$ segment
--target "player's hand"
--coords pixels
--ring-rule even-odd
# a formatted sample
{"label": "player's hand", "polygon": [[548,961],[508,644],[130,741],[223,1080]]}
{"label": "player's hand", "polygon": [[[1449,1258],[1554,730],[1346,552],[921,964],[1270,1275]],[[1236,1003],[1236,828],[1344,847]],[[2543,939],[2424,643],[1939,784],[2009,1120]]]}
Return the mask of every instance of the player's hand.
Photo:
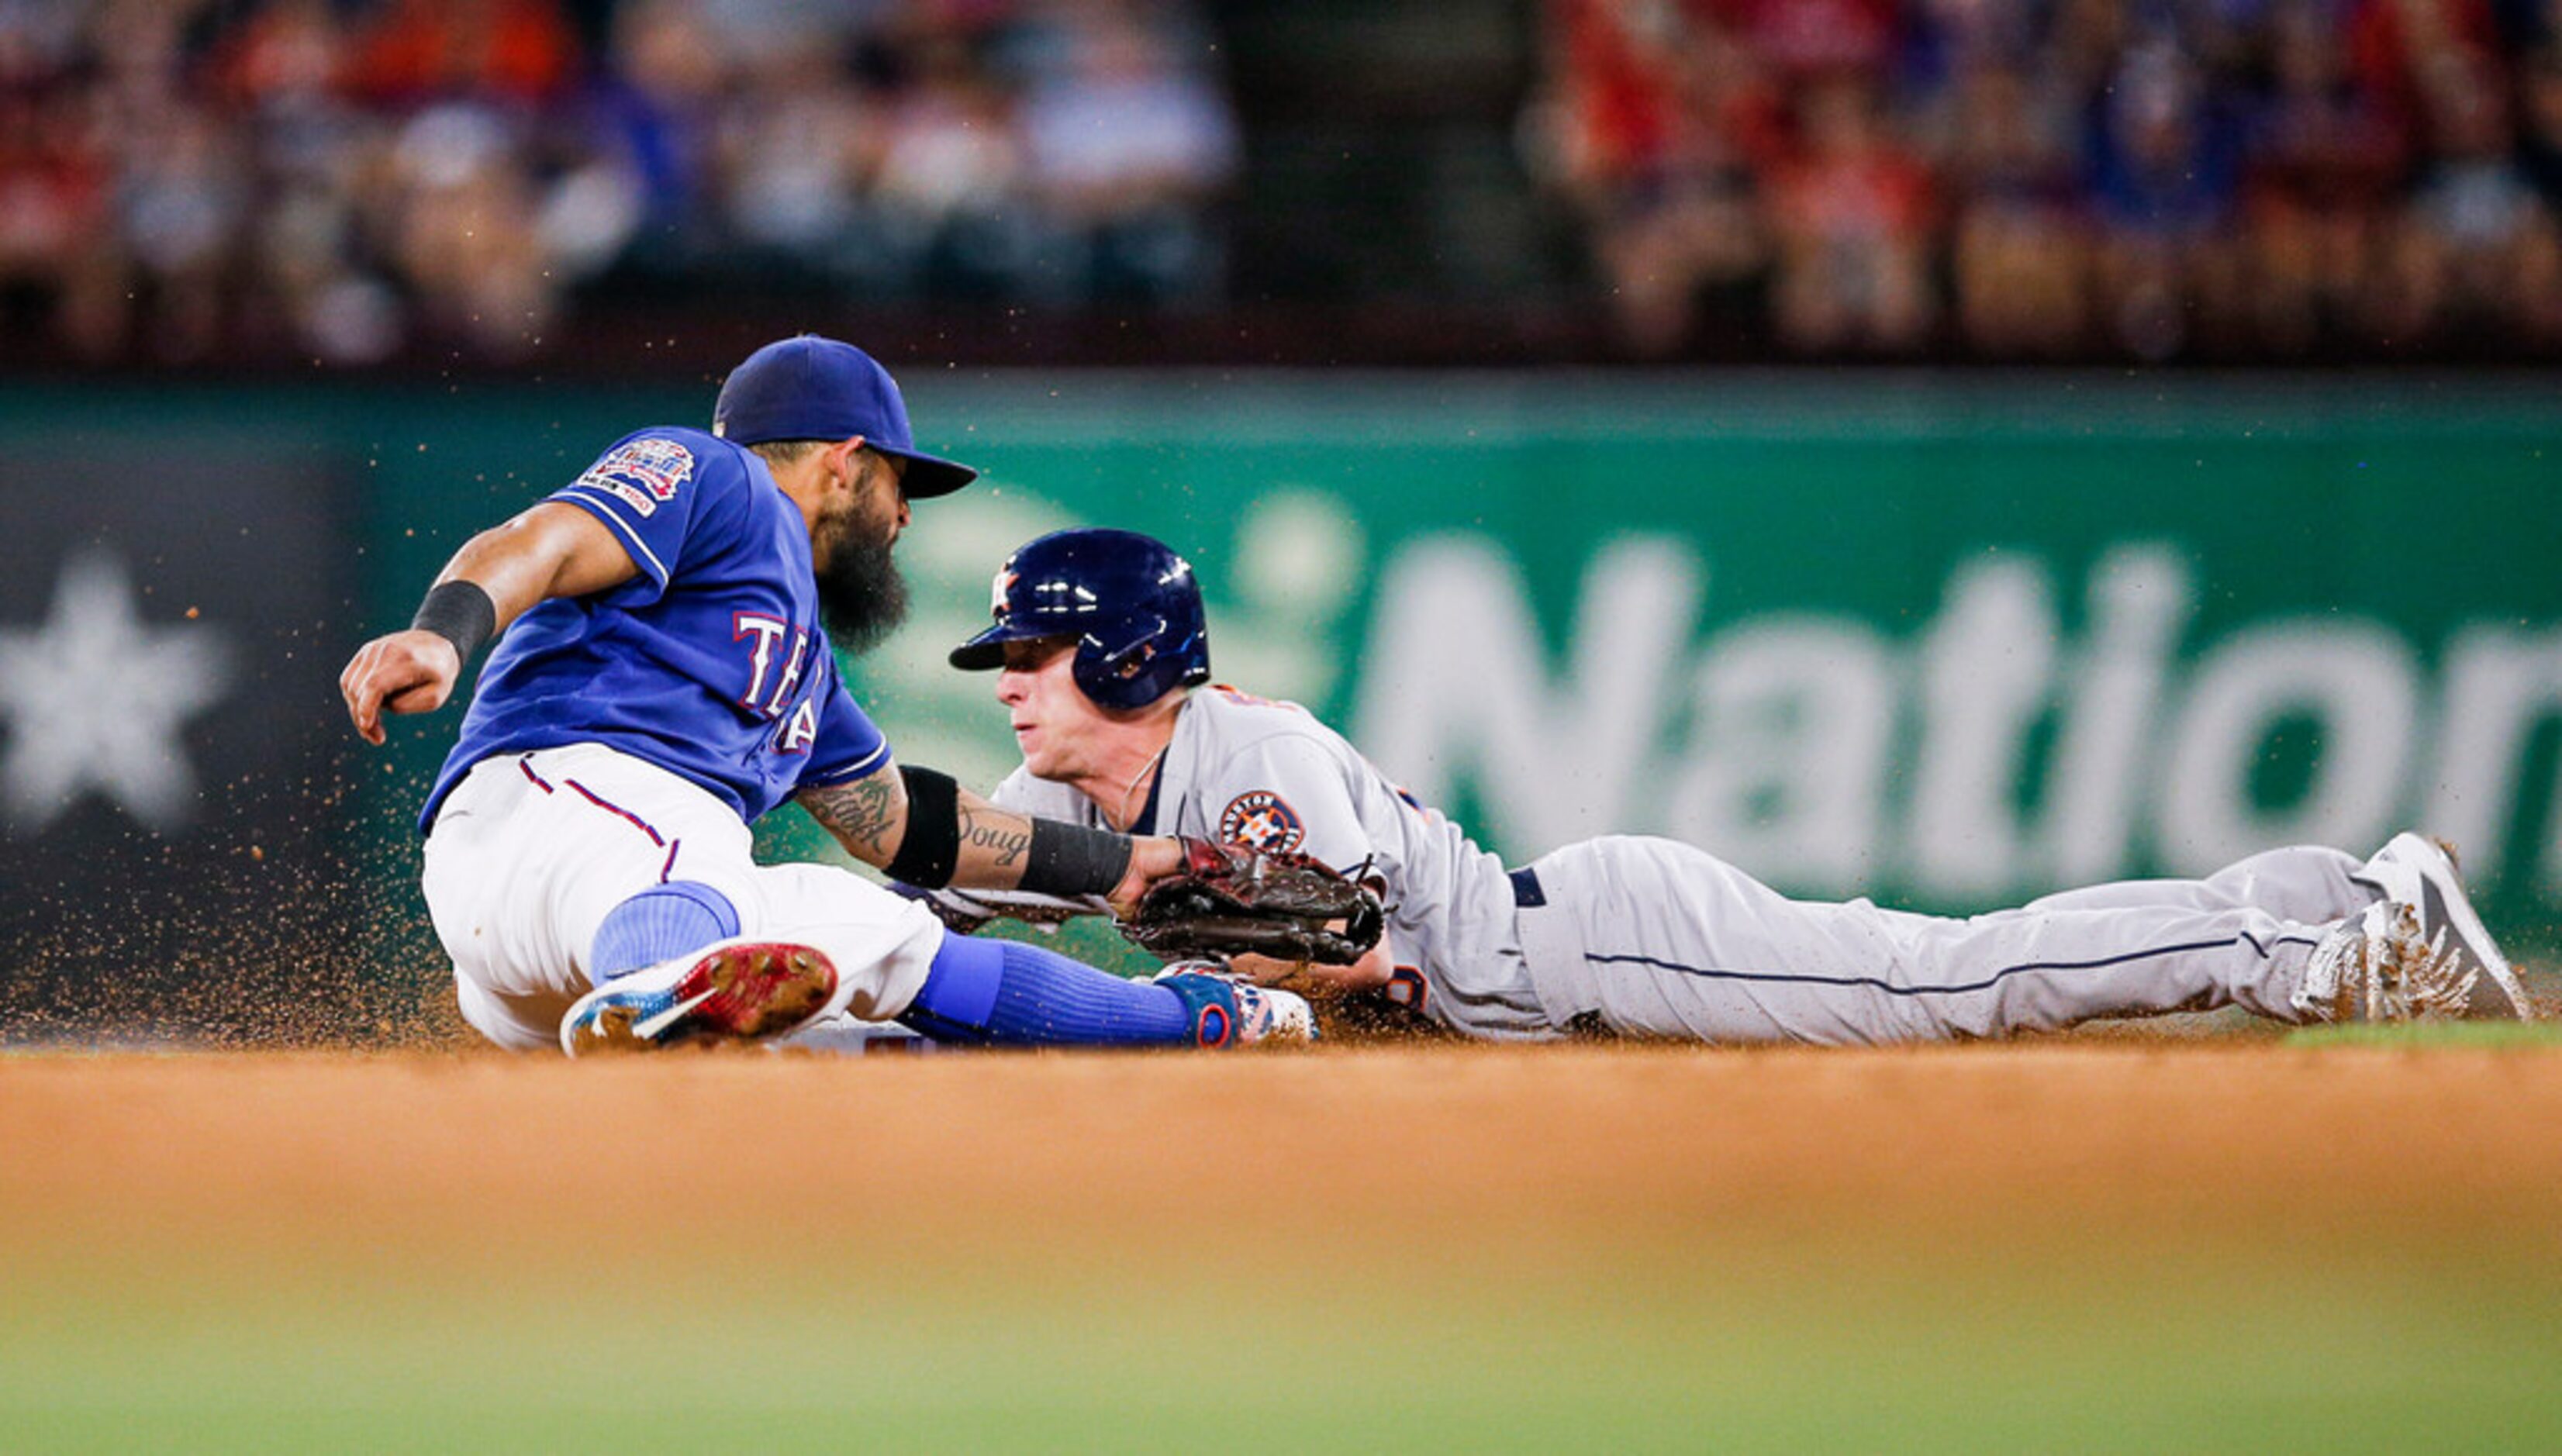
{"label": "player's hand", "polygon": [[1286,959],[1251,953],[1227,957],[1228,970],[1255,984],[1310,995],[1364,991],[1386,985],[1392,970],[1383,943],[1357,963],[1340,965]]}
{"label": "player's hand", "polygon": [[1134,836],[1131,860],[1121,882],[1107,898],[1113,914],[1118,919],[1127,920],[1150,885],[1161,879],[1185,871],[1189,864],[1189,853],[1183,841],[1176,836]]}
{"label": "player's hand", "polygon": [[387,739],[380,719],[383,712],[414,713],[434,711],[449,700],[462,667],[455,644],[435,632],[410,629],[381,637],[361,646],[342,673],[340,685],[354,728],[369,744],[382,745]]}

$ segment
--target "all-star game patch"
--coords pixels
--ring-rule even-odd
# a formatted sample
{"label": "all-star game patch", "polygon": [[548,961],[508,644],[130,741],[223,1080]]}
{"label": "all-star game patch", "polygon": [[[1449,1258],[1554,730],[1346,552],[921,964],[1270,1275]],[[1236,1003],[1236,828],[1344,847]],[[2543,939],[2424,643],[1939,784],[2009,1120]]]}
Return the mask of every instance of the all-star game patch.
{"label": "all-star game patch", "polygon": [[595,462],[574,484],[605,489],[627,503],[644,519],[653,513],[658,503],[673,499],[680,485],[691,476],[695,460],[689,449],[674,440],[647,438],[624,442]]}
{"label": "all-star game patch", "polygon": [[1255,849],[1269,851],[1298,850],[1305,836],[1304,822],[1297,812],[1271,791],[1251,791],[1234,798],[1221,813],[1218,835],[1225,840],[1243,843]]}

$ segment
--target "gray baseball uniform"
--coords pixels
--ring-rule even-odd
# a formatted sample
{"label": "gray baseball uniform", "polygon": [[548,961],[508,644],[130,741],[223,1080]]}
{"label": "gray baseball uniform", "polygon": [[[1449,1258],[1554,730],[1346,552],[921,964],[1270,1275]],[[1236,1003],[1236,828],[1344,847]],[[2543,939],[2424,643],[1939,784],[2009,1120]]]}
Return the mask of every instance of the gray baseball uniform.
{"label": "gray baseball uniform", "polygon": [[[1162,763],[1145,831],[1205,835],[1306,852],[1339,868],[1381,878],[1397,986],[1440,1022],[1479,1037],[1535,1039],[1558,1036],[1581,1018],[1620,1032],[1731,1042],[1876,1043],[2058,1029],[2091,1019],[2239,1004],[2262,1015],[2300,1020],[2288,1003],[2311,950],[2332,924],[2373,904],[2377,893],[2350,878],[2361,862],[2338,850],[2308,846],[2268,850],[2200,881],[2127,881],[2060,893],[2014,910],[1962,919],[1885,910],[1865,900],[1822,904],[1788,899],[1698,847],[1656,837],[1610,836],[1567,845],[1512,872],[1446,819],[1398,789],[1340,736],[1300,707],[1209,687],[1187,700]],[[996,791],[996,802],[1017,811],[1101,825],[1101,810],[1077,791],[1016,771]]]}

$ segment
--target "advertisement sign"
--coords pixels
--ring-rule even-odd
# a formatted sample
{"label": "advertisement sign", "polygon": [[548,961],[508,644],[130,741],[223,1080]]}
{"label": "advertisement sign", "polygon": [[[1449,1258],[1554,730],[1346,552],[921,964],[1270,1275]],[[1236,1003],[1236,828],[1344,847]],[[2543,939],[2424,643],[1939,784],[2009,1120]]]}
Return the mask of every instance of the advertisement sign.
{"label": "advertisement sign", "polygon": [[[2562,533],[2562,396],[2526,380],[1726,375],[974,374],[903,367],[919,444],[986,468],[980,485],[920,504],[899,549],[916,607],[906,628],[847,671],[900,757],[986,788],[1017,762],[992,675],[954,671],[944,653],[985,622],[991,575],[1014,545],[1057,526],[1106,523],[1158,534],[1193,560],[1207,591],[1216,677],[1323,714],[1400,781],[1513,861],[1602,831],[1669,833],[1704,845],[1789,893],[1965,913],[2114,876],[2202,873],[2266,845],[2313,840],[2363,852],[2406,824],[2455,840],[2494,927],[2529,958],[2562,949],[2562,586],[2546,557]],[[567,482],[639,425],[703,421],[714,381],[610,391],[575,386],[22,392],[0,406],[9,499],[34,502],[0,550],[0,767],[8,924],[30,964],[152,982],[228,925],[354,921],[387,938],[366,953],[425,985],[443,973],[416,894],[414,817],[458,716],[396,720],[388,749],[356,746],[336,699],[334,673],[364,637],[400,624],[460,542]],[[842,856],[790,809],[759,827],[768,854]],[[313,874],[263,870],[285,845]]]}
{"label": "advertisement sign", "polygon": [[273,1023],[278,999],[305,997],[312,978],[344,967],[357,888],[329,810],[344,798],[331,726],[317,711],[335,687],[337,627],[346,617],[342,480],[249,442],[193,434],[151,443],[98,442],[82,449],[25,448],[0,458],[0,496],[12,505],[10,530],[0,536],[0,999],[11,1039],[105,1026],[133,1032]]}

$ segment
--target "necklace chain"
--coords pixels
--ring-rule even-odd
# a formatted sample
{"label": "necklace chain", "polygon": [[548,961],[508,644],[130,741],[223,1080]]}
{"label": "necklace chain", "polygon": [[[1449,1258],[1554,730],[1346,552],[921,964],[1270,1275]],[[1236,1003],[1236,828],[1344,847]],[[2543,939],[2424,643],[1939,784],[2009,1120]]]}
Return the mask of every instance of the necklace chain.
{"label": "necklace chain", "polygon": [[1126,786],[1119,806],[1118,820],[1125,826],[1133,822],[1130,801],[1140,786],[1163,761],[1171,747],[1171,741],[1149,757]]}

